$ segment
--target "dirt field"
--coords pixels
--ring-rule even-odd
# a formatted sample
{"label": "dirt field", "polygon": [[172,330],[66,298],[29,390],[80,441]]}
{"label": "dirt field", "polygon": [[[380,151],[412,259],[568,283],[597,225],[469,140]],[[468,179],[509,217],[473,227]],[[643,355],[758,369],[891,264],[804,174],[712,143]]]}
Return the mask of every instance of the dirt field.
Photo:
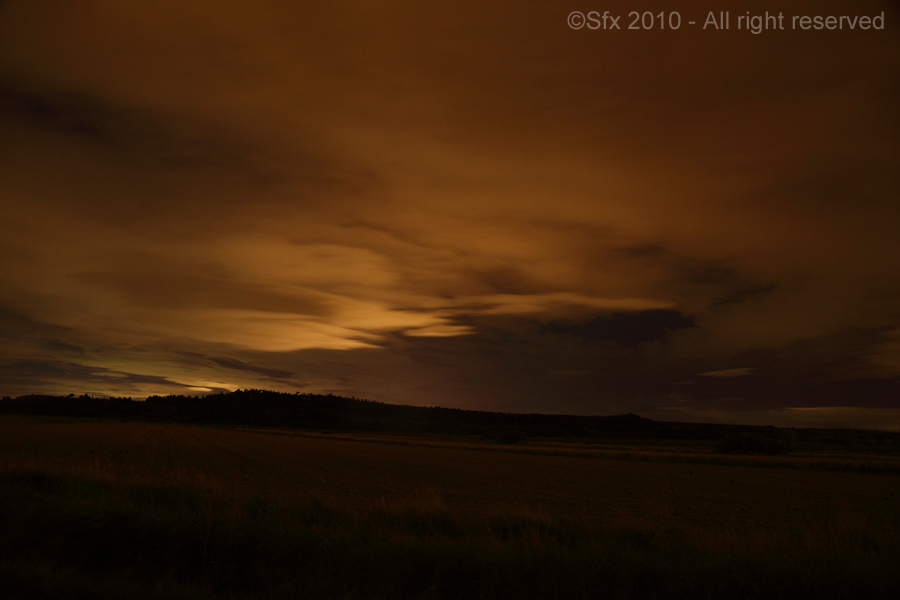
{"label": "dirt field", "polygon": [[355,504],[434,501],[459,514],[529,511],[555,518],[594,519],[658,527],[674,524],[693,527],[781,532],[829,523],[876,528],[900,523],[900,476],[666,462],[664,454],[655,449],[656,460],[629,460],[522,453],[529,448],[516,447],[516,452],[486,451],[467,441],[446,441],[437,447],[429,443],[368,436],[368,440],[331,439],[326,435],[298,436],[169,424],[80,422],[0,416],[0,462],[61,470],[73,469],[200,485],[247,494],[287,499],[315,494],[333,501]]}

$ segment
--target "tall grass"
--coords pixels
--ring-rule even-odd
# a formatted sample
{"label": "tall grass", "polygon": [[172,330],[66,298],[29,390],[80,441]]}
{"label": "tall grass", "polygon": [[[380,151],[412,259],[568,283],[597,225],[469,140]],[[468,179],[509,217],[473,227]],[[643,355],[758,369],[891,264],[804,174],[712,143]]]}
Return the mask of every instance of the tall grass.
{"label": "tall grass", "polygon": [[439,599],[462,598],[900,598],[898,528],[873,527],[837,518],[806,522],[782,531],[710,524],[689,527],[650,521],[630,521],[586,514],[576,519],[561,519],[544,513],[539,507],[512,504],[506,511],[474,515],[456,510],[427,488],[414,498],[401,500],[385,496],[355,502],[318,493],[265,497],[186,471],[164,481],[116,469],[101,460],[65,463],[8,460],[0,469],[0,585],[4,598],[418,598]]}

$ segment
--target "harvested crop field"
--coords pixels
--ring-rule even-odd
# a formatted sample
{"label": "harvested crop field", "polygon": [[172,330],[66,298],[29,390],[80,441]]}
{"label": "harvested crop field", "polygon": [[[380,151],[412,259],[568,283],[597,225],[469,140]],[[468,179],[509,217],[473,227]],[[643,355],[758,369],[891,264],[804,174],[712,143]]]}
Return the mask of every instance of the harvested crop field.
{"label": "harvested crop field", "polygon": [[[587,597],[604,591],[625,597],[656,596],[665,588],[672,597],[690,597],[697,589],[719,590],[721,597],[761,597],[771,593],[772,584],[820,596],[825,591],[888,596],[897,589],[896,575],[883,564],[897,564],[900,515],[900,477],[892,474],[673,462],[657,451],[651,460],[540,453],[540,446],[490,447],[473,440],[402,437],[272,433],[171,424],[2,417],[0,421],[0,467],[16,486],[22,473],[44,473],[63,480],[93,481],[105,487],[97,506],[125,502],[132,512],[146,509],[139,496],[159,494],[147,490],[177,488],[209,501],[205,508],[178,509],[179,518],[234,532],[279,529],[277,544],[293,544],[291,534],[309,539],[308,516],[296,517],[299,506],[327,507],[333,516],[311,528],[322,547],[335,548],[353,538],[354,548],[406,548],[424,543],[435,562],[475,560],[463,570],[473,578],[473,588],[447,586],[446,575],[423,583],[408,575],[392,575],[397,581],[356,580],[333,565],[325,569],[332,574],[299,595],[248,584],[235,588],[248,597],[510,597],[524,594],[477,570],[494,559],[473,559],[485,548],[519,558],[501,559],[544,562],[549,551],[559,563],[554,572],[574,568],[582,575],[555,575],[528,588],[535,594],[544,584],[564,597]],[[153,578],[195,584],[204,593],[229,594],[235,591],[205,565],[192,575],[154,572]],[[623,580],[584,570],[596,552],[609,552],[612,538],[629,547],[603,559]],[[358,541],[356,529],[373,532],[373,517],[418,514],[415,526],[401,520],[378,521],[376,540]],[[623,573],[657,572],[663,563],[675,570],[644,589]],[[259,524],[254,509],[261,501],[274,521]],[[519,534],[495,533],[500,523],[518,522]],[[697,564],[671,566],[672,557],[695,556]],[[574,590],[550,581],[557,576],[568,581],[580,577]],[[747,577],[761,585],[755,595],[744,588]],[[696,572],[701,561],[712,563],[713,574]],[[29,593],[50,583],[23,584]],[[291,590],[300,584],[280,570]],[[794,568],[806,574],[795,582],[790,571]],[[53,558],[73,569],[70,558]],[[527,577],[544,577],[531,566]],[[84,586],[96,594],[96,582]],[[91,503],[83,498],[69,504]]]}
{"label": "harvested crop field", "polygon": [[524,453],[521,447],[509,452],[429,445],[408,437],[401,443],[384,443],[370,435],[363,441],[319,435],[288,435],[172,424],[73,422],[6,417],[0,419],[0,451],[7,462],[35,461],[36,466],[70,467],[170,482],[208,484],[218,489],[271,497],[301,497],[312,493],[349,502],[417,500],[426,497],[439,499],[456,511],[480,513],[520,509],[539,510],[552,517],[615,519],[783,529],[801,526],[807,521],[833,520],[896,523],[900,515],[900,476],[772,468]]}

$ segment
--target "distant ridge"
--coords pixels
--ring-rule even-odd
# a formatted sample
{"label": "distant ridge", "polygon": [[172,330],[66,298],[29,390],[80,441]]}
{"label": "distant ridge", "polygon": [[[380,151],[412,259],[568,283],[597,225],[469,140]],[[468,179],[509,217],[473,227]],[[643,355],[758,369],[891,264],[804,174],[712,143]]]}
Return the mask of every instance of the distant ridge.
{"label": "distant ridge", "polygon": [[[0,399],[0,414],[6,414],[138,420],[144,421],[291,428],[310,430],[442,434],[474,434],[512,443],[528,437],[584,438],[616,438],[718,440],[732,434],[771,431],[776,428],[744,425],[685,423],[656,421],[631,414],[608,416],[587,416],[507,413],[432,407],[397,405],[333,395],[289,393],[250,389],[204,396],[151,396],[145,401],[133,401],[129,398],[103,398],[32,395]],[[892,440],[900,445],[900,434],[880,431],[853,431],[853,437]],[[852,430],[808,430],[796,430],[801,438],[819,438]]]}

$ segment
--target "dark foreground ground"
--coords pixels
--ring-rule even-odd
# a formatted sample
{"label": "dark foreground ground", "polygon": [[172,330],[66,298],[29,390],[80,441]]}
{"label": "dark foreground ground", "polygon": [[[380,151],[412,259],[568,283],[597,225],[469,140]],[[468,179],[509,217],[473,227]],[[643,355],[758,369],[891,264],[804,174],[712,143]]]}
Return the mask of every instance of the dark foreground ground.
{"label": "dark foreground ground", "polygon": [[[610,440],[589,445],[560,441],[530,441],[514,445],[488,444],[480,436],[287,434],[176,424],[0,416],[0,595],[4,598],[878,598],[900,598],[900,484],[894,452],[816,450],[749,463],[721,463],[711,441]],[[814,469],[814,465],[851,465],[846,469]]]}

